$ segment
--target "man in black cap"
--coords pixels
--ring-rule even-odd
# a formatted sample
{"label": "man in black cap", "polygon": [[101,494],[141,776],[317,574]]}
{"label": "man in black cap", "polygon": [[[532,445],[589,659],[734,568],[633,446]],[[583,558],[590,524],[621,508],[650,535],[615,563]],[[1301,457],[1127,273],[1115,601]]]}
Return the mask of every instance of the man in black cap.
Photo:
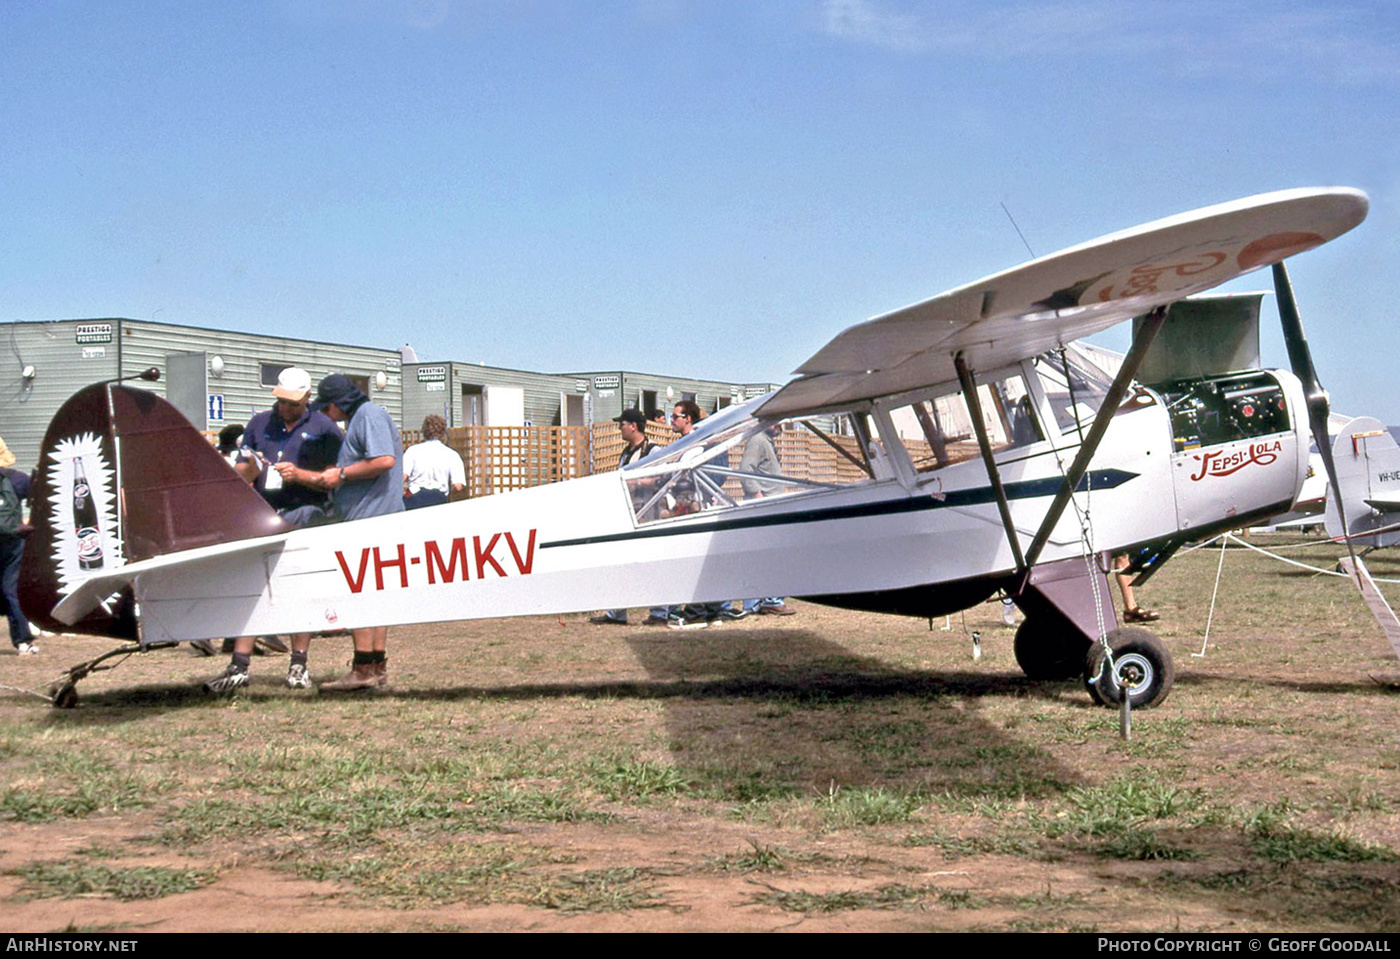
{"label": "man in black cap", "polygon": [[[348,521],[403,511],[402,445],[399,431],[388,411],[370,400],[348,376],[334,373],[320,381],[312,408],[324,411],[331,419],[345,424],[346,432],[335,466],[314,475],[319,487],[331,491],[334,519]],[[388,685],[386,654],[387,626],[353,628],[354,658],[351,672],[340,679],[320,684],[320,690],[335,692],[376,688]]]}
{"label": "man in black cap", "polygon": [[[622,469],[630,464],[638,461],[652,452],[655,447],[647,438],[645,433],[646,419],[639,409],[632,408],[625,411],[613,421],[619,424],[619,431],[626,445],[620,457],[618,469]],[[608,624],[627,625],[627,609],[615,609],[598,616],[591,617],[590,622],[601,625]],[[656,621],[663,626],[667,622],[667,611],[665,607],[660,607],[651,611],[648,622]]]}
{"label": "man in black cap", "polygon": [[648,455],[655,447],[647,438],[645,433],[646,421],[640,410],[631,407],[613,420],[619,424],[619,432],[627,445],[620,457],[618,468],[620,469]]}

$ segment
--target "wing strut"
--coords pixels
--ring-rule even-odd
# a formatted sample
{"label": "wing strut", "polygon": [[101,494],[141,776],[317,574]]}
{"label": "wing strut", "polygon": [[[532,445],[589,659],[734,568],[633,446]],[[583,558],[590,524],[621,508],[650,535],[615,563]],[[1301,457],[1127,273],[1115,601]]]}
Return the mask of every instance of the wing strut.
{"label": "wing strut", "polygon": [[1167,314],[1167,305],[1156,308],[1148,315],[1135,335],[1134,342],[1100,407],[1087,435],[1083,438],[1080,448],[1027,552],[1024,566],[1028,568],[1035,564],[1076,489],[1086,473],[1090,462],[1111,420],[1121,405],[1141,361],[1164,322]]}
{"label": "wing strut", "polygon": [[1008,500],[993,455],[973,375],[960,351],[954,358],[954,363],[971,416],[981,452],[996,499],[1001,517],[1018,571],[1022,572],[1028,567],[1020,547],[1019,537],[1012,520]]}

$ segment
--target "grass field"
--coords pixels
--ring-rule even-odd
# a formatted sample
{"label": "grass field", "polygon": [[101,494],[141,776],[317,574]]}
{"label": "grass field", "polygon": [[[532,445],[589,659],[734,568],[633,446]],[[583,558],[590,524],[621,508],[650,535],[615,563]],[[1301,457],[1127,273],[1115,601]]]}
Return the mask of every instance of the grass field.
{"label": "grass field", "polygon": [[[1205,658],[1199,652],[1220,551],[1208,548],[1175,559],[1140,595],[1164,614],[1157,630],[1177,658],[1177,687],[1162,708],[1135,713],[1132,740],[1120,739],[1116,713],[1093,707],[1079,683],[1033,683],[1020,677],[997,606],[978,607],[944,625],[796,605],[801,614],[693,631],[591,626],[583,615],[395,629],[391,636],[392,693],[339,698],[283,689],[284,657],[255,659],[252,688],[230,700],[204,697],[197,685],[224,665],[180,650],[149,653],[82,682],[80,708],[59,711],[12,688],[42,689],[65,667],[109,648],[105,640],[49,638],[40,657],[0,657],[0,753],[0,911],[13,931],[393,930],[1393,930],[1400,927],[1400,761],[1394,681],[1400,665],[1348,584],[1231,549]],[[344,671],[349,640],[318,640],[311,661],[318,680]],[[1375,555],[1373,573],[1400,578],[1400,556]],[[1324,548],[1303,558],[1328,567],[1335,553]],[[981,632],[983,656],[973,661],[970,631]]]}

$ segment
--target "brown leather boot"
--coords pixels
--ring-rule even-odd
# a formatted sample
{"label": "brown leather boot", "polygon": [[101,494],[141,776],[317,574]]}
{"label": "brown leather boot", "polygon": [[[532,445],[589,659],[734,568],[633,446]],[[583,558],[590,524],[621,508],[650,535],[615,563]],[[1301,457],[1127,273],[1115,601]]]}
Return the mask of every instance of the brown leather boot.
{"label": "brown leather boot", "polygon": [[387,670],[387,661],[385,660],[372,664],[378,687],[386,689],[389,685],[389,680]]}
{"label": "brown leather boot", "polygon": [[321,683],[319,687],[320,691],[345,692],[376,688],[380,683],[376,673],[374,664],[355,664],[347,675],[335,680]]}

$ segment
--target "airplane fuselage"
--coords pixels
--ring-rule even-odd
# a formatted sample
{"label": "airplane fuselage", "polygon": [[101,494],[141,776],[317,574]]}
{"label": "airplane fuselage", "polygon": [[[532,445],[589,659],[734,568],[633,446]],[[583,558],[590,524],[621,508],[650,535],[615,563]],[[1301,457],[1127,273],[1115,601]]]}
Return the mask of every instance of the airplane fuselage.
{"label": "airplane fuselage", "polygon": [[[134,579],[145,642],[728,600],[771,595],[866,597],[875,609],[880,595],[902,596],[892,611],[930,613],[976,604],[1014,573],[1017,564],[982,459],[974,456],[921,469],[917,458],[928,450],[908,423],[909,397],[861,405],[849,444],[864,454],[866,472],[849,481],[798,484],[745,498],[736,457],[744,434],[742,411],[726,415],[735,425],[674,446],[634,468],[548,486],[351,523],[293,531],[252,549],[167,565]],[[1141,546],[1290,506],[1307,472],[1307,452],[1297,433],[1298,417],[1282,416],[1283,429],[1220,442],[1180,435],[1182,419],[1167,408],[1173,397],[1139,388],[1115,415],[1074,502],[1048,539],[1042,562]],[[1029,361],[985,379],[994,384],[1018,376],[1037,425],[1036,433],[996,453],[1017,536],[1030,541],[1078,445],[1080,423],[1069,423],[1063,396],[1056,403]],[[1268,379],[1293,411],[1301,408],[1301,389],[1288,373]],[[708,478],[722,489],[708,500],[692,490]],[[704,450],[686,465],[686,451]]]}

